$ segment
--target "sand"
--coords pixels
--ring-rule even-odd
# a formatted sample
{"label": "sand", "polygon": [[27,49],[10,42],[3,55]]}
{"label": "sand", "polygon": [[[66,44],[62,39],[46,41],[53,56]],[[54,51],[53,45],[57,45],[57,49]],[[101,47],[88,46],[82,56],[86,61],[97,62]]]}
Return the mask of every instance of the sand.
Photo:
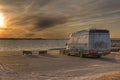
{"label": "sand", "polygon": [[92,76],[96,76],[97,75],[106,73],[116,71],[120,71],[120,66],[119,62],[115,59],[115,53],[112,54],[107,56],[100,59],[96,58],[81,58],[73,56],[60,55],[56,53],[59,53],[59,51],[49,51],[49,54],[43,55],[38,55],[38,51],[34,51],[34,54],[29,56],[23,55],[22,56],[22,51],[3,51],[5,52],[0,52],[0,79],[3,80],[80,80],[85,79]]}
{"label": "sand", "polygon": [[[120,72],[111,72],[109,73],[103,73],[105,74],[95,76],[89,80],[120,80]],[[86,78],[86,80],[87,80],[87,79]]]}

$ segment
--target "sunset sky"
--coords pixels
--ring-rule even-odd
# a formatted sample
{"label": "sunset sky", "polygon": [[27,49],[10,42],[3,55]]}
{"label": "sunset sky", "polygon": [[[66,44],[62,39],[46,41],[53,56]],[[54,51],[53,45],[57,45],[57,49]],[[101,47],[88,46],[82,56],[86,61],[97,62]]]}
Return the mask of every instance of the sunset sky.
{"label": "sunset sky", "polygon": [[64,38],[68,38],[70,33],[81,30],[86,29],[92,28],[96,28],[109,29],[111,33],[110,33],[112,38],[120,38],[120,0],[0,0],[0,38],[53,38],[57,39]]}

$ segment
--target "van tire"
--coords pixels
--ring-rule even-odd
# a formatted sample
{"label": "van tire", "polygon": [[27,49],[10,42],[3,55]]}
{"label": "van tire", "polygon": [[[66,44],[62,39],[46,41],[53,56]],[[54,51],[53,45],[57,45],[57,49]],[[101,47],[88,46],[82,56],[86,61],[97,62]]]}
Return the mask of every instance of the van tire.
{"label": "van tire", "polygon": [[70,53],[68,53],[67,56],[70,56]]}
{"label": "van tire", "polygon": [[98,55],[97,58],[101,58],[101,55]]}

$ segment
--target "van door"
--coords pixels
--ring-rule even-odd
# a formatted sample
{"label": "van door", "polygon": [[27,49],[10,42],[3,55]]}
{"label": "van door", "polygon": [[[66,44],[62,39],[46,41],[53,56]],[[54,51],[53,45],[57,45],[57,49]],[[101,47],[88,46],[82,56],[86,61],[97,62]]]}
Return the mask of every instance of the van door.
{"label": "van door", "polygon": [[94,49],[99,51],[104,50],[106,50],[110,48],[110,39],[108,34],[106,33],[95,33],[94,36],[94,42],[93,46],[94,44]]}
{"label": "van door", "polygon": [[103,53],[108,50],[110,50],[111,46],[110,42],[111,44],[109,33],[108,31],[100,30],[93,30],[95,31],[91,31],[90,36],[89,40],[90,38],[89,46],[91,51],[92,50],[93,50],[98,53]]}

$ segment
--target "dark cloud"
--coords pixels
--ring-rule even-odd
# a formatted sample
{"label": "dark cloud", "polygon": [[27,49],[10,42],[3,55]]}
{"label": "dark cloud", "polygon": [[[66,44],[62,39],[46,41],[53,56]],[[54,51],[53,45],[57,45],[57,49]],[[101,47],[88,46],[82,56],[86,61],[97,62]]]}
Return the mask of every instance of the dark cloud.
{"label": "dark cloud", "polygon": [[39,31],[39,29],[43,29],[53,27],[57,25],[59,25],[63,24],[67,22],[67,19],[64,17],[41,17],[43,18],[39,18],[35,23],[35,29],[36,27]]}

